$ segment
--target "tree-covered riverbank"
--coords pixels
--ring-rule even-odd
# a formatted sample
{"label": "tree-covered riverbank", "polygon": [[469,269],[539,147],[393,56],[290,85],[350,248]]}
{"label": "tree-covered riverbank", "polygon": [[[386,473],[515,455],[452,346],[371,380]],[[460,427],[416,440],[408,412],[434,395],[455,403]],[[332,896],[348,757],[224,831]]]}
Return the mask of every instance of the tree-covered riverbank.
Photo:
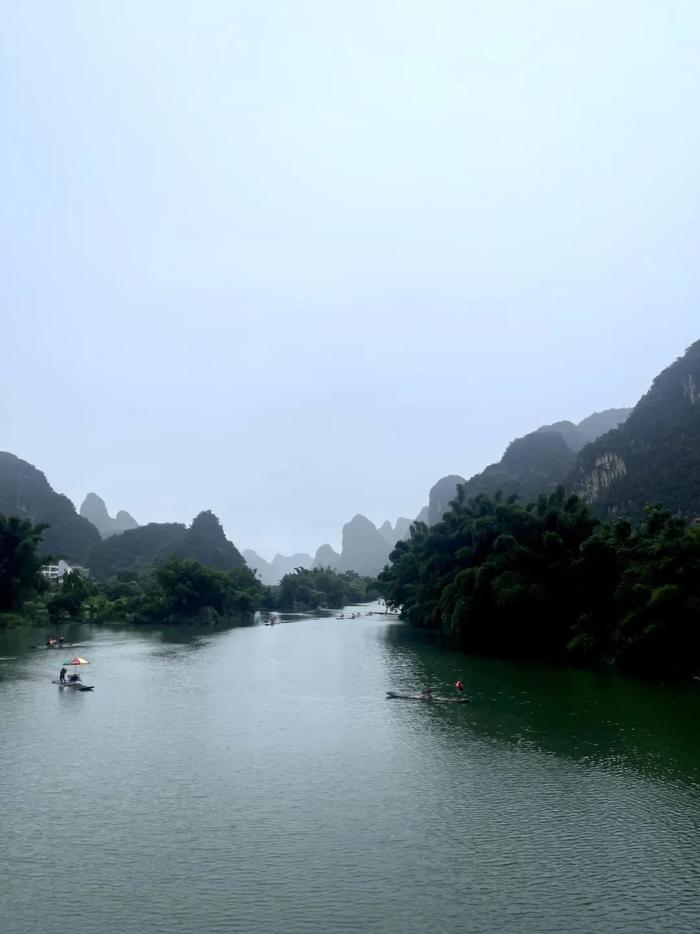
{"label": "tree-covered riverbank", "polygon": [[37,553],[45,527],[17,518],[0,516],[0,626],[27,624],[36,625],[58,624],[62,621],[118,622],[151,624],[198,620],[214,622],[249,617],[263,600],[264,589],[251,570],[243,566],[223,572],[193,560],[173,556],[159,563],[146,573],[124,572],[105,582],[97,582],[77,569],[66,573],[59,582],[48,582],[40,573],[42,562]]}
{"label": "tree-covered riverbank", "polygon": [[139,575],[133,572],[124,572],[108,582],[97,583],[76,571],[66,574],[59,584],[39,584],[30,598],[10,614],[0,614],[0,625],[16,625],[22,623],[34,625],[57,625],[62,622],[76,622],[144,624],[173,624],[183,622],[234,622],[249,619],[260,604],[264,590],[253,574],[246,568],[223,572],[186,559],[170,558],[154,568],[152,572]]}
{"label": "tree-covered riverbank", "polygon": [[386,601],[402,606],[402,616],[414,625],[454,634],[467,652],[516,657],[539,657],[590,663],[608,660],[629,671],[648,674],[687,676],[700,668],[700,531],[659,509],[649,508],[645,521],[637,527],[624,520],[608,523],[597,520],[579,498],[558,491],[525,506],[512,498],[481,496],[467,501],[461,486],[448,514],[437,525],[413,524],[409,539],[398,543],[379,581]]}
{"label": "tree-covered riverbank", "polygon": [[65,574],[59,582],[48,583],[41,575],[38,551],[44,529],[25,520],[0,516],[0,626],[29,625],[57,625],[63,621],[118,622],[132,624],[169,624],[185,622],[237,622],[250,620],[257,609],[289,611],[340,607],[372,600],[378,593],[376,579],[362,577],[353,572],[338,573],[328,568],[309,570],[301,568],[283,578],[277,587],[264,587],[255,573],[245,566],[221,571],[195,560],[172,556],[160,561],[145,572],[123,571],[106,581],[97,581],[77,570]]}
{"label": "tree-covered riverbank", "polygon": [[337,572],[329,568],[317,568],[313,569],[297,568],[293,573],[285,575],[277,586],[267,588],[264,603],[265,608],[282,611],[311,610],[322,608],[337,608],[367,602],[375,599],[379,592],[377,578],[361,576],[352,571],[344,572]]}

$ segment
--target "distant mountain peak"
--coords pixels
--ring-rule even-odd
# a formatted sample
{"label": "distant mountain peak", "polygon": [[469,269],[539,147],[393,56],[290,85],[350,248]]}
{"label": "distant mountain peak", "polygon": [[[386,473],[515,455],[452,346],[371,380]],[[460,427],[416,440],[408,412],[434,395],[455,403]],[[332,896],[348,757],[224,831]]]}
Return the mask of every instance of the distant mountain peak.
{"label": "distant mountain peak", "polygon": [[387,541],[392,549],[398,541],[406,537],[410,528],[411,520],[405,517],[399,517],[394,525],[387,519],[378,529],[383,538]]}
{"label": "distant mountain peak", "polygon": [[192,521],[190,527],[190,531],[196,534],[206,534],[221,538],[226,538],[219,519],[211,510],[203,510]]}
{"label": "distant mountain peak", "polygon": [[595,412],[585,418],[576,425],[570,421],[562,421],[543,426],[537,429],[537,433],[555,433],[560,435],[571,450],[576,454],[587,444],[623,423],[633,410],[629,408],[612,408],[599,412]]}
{"label": "distant mountain peak", "polygon": [[313,564],[313,568],[327,568],[336,569],[339,564],[341,556],[327,543],[322,545],[317,549]]}
{"label": "distant mountain peak", "polygon": [[80,515],[90,521],[97,529],[102,539],[106,539],[112,535],[118,534],[131,529],[137,528],[138,524],[128,512],[120,510],[114,519],[109,515],[105,501],[94,492],[88,492],[80,508]]}
{"label": "distant mountain peak", "polygon": [[313,558],[308,553],[298,553],[288,556],[276,553],[271,563],[267,561],[252,550],[248,549],[243,551],[243,556],[249,568],[258,572],[261,582],[267,586],[275,586],[287,574],[292,572],[298,567],[311,568],[313,564]]}
{"label": "distant mountain peak", "polygon": [[87,564],[98,578],[108,578],[124,571],[144,571],[173,555],[185,559],[195,560],[205,565],[224,571],[245,566],[245,561],[233,543],[228,540],[218,518],[208,510],[195,517],[189,527],[181,523],[151,523],[111,536],[92,551]]}
{"label": "distant mountain peak", "polygon": [[457,474],[441,478],[430,491],[427,521],[431,526],[441,520],[455,496],[458,484],[464,484],[466,495],[471,498],[481,494],[493,494],[500,491],[506,495],[515,494],[527,500],[555,489],[558,485],[566,483],[576,459],[576,454],[592,440],[623,423],[632,410],[628,409],[610,409],[590,415],[577,424],[566,420],[543,426],[509,443],[500,461],[490,465],[467,480]]}
{"label": "distant mountain peak", "polygon": [[93,512],[108,517],[107,507],[104,500],[94,492],[88,492],[81,506],[81,513],[85,518],[89,518],[86,512]]}
{"label": "distant mountain peak", "polygon": [[374,576],[380,572],[388,561],[388,556],[391,546],[372,522],[365,516],[359,513],[354,516],[352,520],[343,526],[342,535],[342,550],[338,570],[343,571],[351,570],[363,575]]}
{"label": "distant mountain peak", "polygon": [[447,475],[436,482],[430,491],[427,517],[427,521],[429,525],[435,524],[441,520],[444,514],[449,508],[449,504],[455,497],[458,485],[466,482],[465,478],[459,475]]}

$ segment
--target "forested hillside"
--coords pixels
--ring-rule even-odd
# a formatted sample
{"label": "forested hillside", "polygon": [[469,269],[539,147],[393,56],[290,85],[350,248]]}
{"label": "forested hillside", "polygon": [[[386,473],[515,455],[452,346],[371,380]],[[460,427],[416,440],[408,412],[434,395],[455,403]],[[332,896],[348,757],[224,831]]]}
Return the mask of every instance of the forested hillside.
{"label": "forested hillside", "polygon": [[454,497],[459,484],[464,484],[466,494],[469,498],[483,493],[491,495],[501,490],[505,495],[515,494],[526,500],[551,491],[567,482],[576,462],[576,454],[589,442],[599,435],[624,422],[631,410],[617,408],[594,413],[576,424],[570,421],[563,421],[543,426],[528,434],[511,442],[499,462],[490,465],[467,480],[459,475],[452,475],[441,478],[430,491],[427,521],[430,526],[439,521]]}
{"label": "forested hillside", "polygon": [[567,484],[593,506],[595,512],[602,516],[623,515],[640,519],[647,504],[659,504],[672,512],[691,518],[700,516],[700,340],[681,357],[659,375],[622,425],[582,449]]}
{"label": "forested hillside", "polygon": [[83,563],[90,552],[100,541],[100,535],[92,523],[79,515],[68,497],[55,492],[42,472],[32,465],[10,453],[0,451],[0,514],[18,517],[36,524],[41,523],[47,526],[38,545],[39,554],[66,558]]}
{"label": "forested hillside", "polygon": [[124,572],[142,573],[157,563],[172,556],[197,561],[207,566],[223,571],[245,566],[245,561],[234,545],[226,539],[218,519],[212,512],[206,511],[196,517],[189,528],[179,523],[151,523],[109,538],[99,544],[91,553],[87,564],[98,579],[106,579]]}

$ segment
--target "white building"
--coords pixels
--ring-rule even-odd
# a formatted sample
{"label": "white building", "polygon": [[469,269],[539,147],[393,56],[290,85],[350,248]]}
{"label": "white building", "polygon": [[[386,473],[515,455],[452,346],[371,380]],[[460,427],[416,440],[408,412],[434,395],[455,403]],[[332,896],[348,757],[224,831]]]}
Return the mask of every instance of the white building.
{"label": "white building", "polygon": [[78,565],[71,565],[62,558],[55,564],[48,564],[41,567],[40,572],[45,579],[52,582],[60,582],[66,574],[75,571],[83,575],[87,576],[89,572],[86,568]]}

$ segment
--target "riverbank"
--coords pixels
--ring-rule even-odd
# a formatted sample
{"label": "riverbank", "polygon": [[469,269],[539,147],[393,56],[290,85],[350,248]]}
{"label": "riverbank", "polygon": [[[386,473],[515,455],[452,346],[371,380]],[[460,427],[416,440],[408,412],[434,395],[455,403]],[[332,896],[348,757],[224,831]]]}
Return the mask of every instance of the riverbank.
{"label": "riverbank", "polygon": [[24,615],[16,613],[0,613],[0,630],[7,628],[15,628],[18,626],[35,626],[42,625]]}

